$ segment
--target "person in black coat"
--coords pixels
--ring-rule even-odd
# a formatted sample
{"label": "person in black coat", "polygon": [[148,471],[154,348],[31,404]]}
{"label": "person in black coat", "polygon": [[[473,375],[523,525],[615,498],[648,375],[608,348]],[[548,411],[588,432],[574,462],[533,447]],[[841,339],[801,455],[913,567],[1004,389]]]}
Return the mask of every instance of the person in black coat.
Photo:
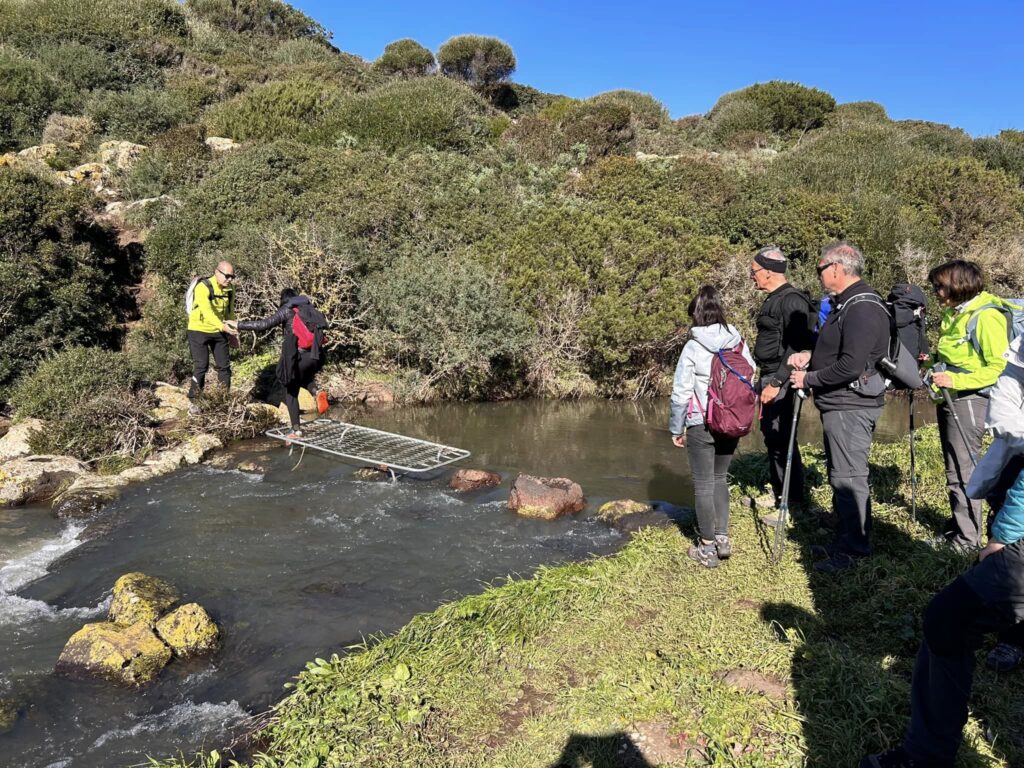
{"label": "person in black coat", "polygon": [[[327,323],[323,316],[312,304],[309,298],[298,294],[293,288],[286,288],[281,291],[280,308],[270,317],[258,320],[237,321],[238,331],[264,332],[280,325],[284,331],[281,354],[276,373],[278,381],[285,387],[284,401],[289,414],[292,432],[287,437],[301,437],[301,428],[299,402],[299,391],[304,388],[316,399],[318,411],[321,415],[328,409],[327,393],[317,390],[314,383],[316,375],[323,366],[323,330]],[[293,327],[297,316],[311,333],[312,341],[308,349],[298,338]]]}

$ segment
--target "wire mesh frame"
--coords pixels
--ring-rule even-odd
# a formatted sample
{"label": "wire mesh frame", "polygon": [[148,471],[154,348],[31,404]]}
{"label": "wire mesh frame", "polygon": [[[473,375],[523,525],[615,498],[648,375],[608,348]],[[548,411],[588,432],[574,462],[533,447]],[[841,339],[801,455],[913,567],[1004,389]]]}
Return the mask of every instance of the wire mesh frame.
{"label": "wire mesh frame", "polygon": [[[289,440],[291,444],[309,448],[359,462],[375,465],[382,465],[392,470],[414,473],[431,471],[469,457],[471,453],[466,450],[352,424],[322,418],[302,424],[302,436]],[[266,436],[285,441],[291,430],[287,426],[266,431]]]}

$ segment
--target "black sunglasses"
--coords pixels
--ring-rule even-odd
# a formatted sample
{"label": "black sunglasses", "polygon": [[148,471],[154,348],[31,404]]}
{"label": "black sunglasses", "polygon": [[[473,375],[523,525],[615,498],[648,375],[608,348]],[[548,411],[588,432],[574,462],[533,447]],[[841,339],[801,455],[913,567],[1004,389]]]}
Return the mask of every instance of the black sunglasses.
{"label": "black sunglasses", "polygon": [[233,280],[237,277],[234,272],[230,273],[227,273],[219,269],[216,270],[228,280]]}
{"label": "black sunglasses", "polygon": [[823,265],[819,265],[815,268],[819,277],[822,275],[825,270],[839,262],[829,262]]}

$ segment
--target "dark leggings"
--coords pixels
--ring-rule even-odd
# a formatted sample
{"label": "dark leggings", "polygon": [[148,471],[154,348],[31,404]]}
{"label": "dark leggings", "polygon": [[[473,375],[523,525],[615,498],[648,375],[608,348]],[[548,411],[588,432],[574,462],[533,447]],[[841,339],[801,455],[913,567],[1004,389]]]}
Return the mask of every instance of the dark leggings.
{"label": "dark leggings", "polygon": [[226,389],[230,389],[231,376],[229,342],[226,334],[221,332],[211,333],[189,330],[187,334],[187,338],[193,363],[193,373],[188,394],[189,398],[194,398],[203,391],[205,384],[205,379],[209,366],[210,353],[212,349],[219,383]]}
{"label": "dark leggings", "polygon": [[297,367],[297,377],[285,386],[285,394],[284,399],[293,429],[298,429],[300,425],[299,393],[301,389],[305,389],[315,398],[317,391],[313,381],[319,369],[319,361],[310,357],[308,353],[300,351]]}
{"label": "dark leggings", "polygon": [[696,512],[699,534],[706,541],[713,541],[716,535],[728,535],[729,503],[728,471],[739,439],[722,437],[711,432],[702,424],[687,428],[686,435],[687,452],[694,486]]}

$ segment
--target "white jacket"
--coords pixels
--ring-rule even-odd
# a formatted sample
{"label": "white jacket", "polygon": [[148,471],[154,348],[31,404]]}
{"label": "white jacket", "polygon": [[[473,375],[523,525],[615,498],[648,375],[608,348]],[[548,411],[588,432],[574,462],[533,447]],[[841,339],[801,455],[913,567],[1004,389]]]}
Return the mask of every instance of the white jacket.
{"label": "white jacket", "polygon": [[978,463],[965,490],[968,497],[974,499],[984,499],[989,493],[1012,457],[1024,452],[1024,350],[1022,346],[1022,337],[1017,337],[1004,354],[1007,365],[990,392],[985,425],[995,439],[986,453]]}
{"label": "white jacket", "polygon": [[[693,326],[690,331],[691,338],[683,348],[674,375],[669,427],[671,433],[675,435],[682,434],[686,427],[702,424],[707,404],[707,393],[713,360],[719,349],[732,349],[743,341],[739,331],[731,325]],[[756,367],[747,344],[743,343],[742,355],[752,367]],[[694,398],[696,402],[691,408],[691,402]]]}

